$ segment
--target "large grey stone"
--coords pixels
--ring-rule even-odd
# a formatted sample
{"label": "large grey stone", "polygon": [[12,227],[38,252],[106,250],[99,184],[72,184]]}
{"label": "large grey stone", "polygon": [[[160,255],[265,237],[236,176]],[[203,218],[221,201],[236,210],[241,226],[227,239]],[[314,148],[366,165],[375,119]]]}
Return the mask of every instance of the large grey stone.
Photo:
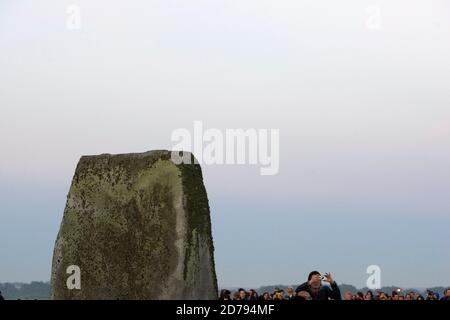
{"label": "large grey stone", "polygon": [[[217,285],[214,262],[209,205],[200,167],[197,163],[176,165],[170,160],[170,151],[151,151],[139,154],[85,156],[79,161],[68,196],[63,219],[55,245],[52,269],[52,298],[57,299],[217,299]],[[67,288],[67,266],[78,265],[81,270],[81,290]]]}

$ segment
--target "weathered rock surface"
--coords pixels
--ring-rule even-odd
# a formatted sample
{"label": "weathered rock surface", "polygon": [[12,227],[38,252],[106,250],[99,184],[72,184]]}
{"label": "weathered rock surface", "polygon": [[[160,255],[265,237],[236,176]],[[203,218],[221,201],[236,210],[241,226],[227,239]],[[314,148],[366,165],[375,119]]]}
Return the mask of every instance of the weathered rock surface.
{"label": "weathered rock surface", "polygon": [[[68,196],[63,219],[55,245],[52,269],[52,298],[57,299],[217,299],[217,284],[214,263],[209,206],[200,166],[196,164],[175,165],[171,160],[169,151],[151,151],[139,154],[85,156],[79,161]],[[81,268],[81,290],[68,290],[66,283],[68,278],[67,269],[71,264]]]}

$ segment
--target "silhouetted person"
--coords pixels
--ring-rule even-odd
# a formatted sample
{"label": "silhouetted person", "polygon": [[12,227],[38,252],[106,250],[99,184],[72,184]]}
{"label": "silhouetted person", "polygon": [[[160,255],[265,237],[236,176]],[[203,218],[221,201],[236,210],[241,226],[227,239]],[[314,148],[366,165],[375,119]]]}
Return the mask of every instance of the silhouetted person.
{"label": "silhouetted person", "polygon": [[222,289],[219,297],[219,300],[223,301],[230,300],[231,300],[231,296],[230,298],[231,293],[230,291],[226,289]]}
{"label": "silhouetted person", "polygon": [[0,290],[0,301],[4,301],[5,300],[3,296],[2,297],[2,293]]}

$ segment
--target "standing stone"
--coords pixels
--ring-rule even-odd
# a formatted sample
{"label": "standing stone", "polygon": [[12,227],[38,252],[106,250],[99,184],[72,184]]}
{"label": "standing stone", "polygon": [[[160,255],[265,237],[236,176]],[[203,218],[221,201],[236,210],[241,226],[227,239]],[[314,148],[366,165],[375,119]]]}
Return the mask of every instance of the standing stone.
{"label": "standing stone", "polygon": [[[79,161],[68,196],[63,219],[55,245],[52,269],[52,299],[217,299],[217,283],[215,271],[209,207],[200,166],[196,164],[175,165],[171,160],[171,151],[152,151],[139,154],[85,156]],[[71,274],[66,269],[73,264],[81,269],[81,290],[67,288],[67,281]]]}

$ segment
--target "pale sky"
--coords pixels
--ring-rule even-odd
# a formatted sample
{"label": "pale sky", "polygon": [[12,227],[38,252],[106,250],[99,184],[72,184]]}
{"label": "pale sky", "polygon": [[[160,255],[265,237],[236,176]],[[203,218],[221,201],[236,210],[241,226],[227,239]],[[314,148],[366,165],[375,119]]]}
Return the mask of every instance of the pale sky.
{"label": "pale sky", "polygon": [[[383,285],[416,286],[449,285],[450,159],[450,3],[444,0],[345,1],[191,0],[124,1],[0,0],[0,282],[14,281],[49,280],[53,246],[62,217],[69,185],[79,157],[86,154],[141,152],[153,149],[171,149],[171,132],[179,128],[192,129],[194,120],[202,120],[206,128],[280,129],[280,173],[275,176],[259,176],[259,166],[203,166],[211,209],[218,285],[252,287],[269,284],[302,283],[310,270],[331,271],[338,282],[365,286],[367,265],[380,265]],[[67,29],[67,6],[74,4],[81,9],[81,30]]]}

